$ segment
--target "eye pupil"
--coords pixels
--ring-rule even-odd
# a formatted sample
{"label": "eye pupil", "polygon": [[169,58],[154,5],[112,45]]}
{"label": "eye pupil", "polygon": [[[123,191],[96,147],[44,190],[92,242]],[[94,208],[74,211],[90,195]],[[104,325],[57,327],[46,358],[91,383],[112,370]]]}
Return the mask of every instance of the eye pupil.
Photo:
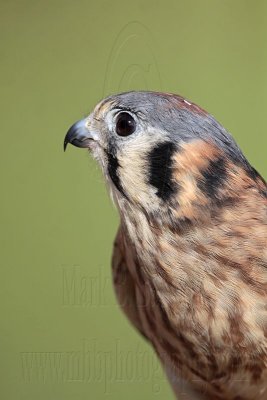
{"label": "eye pupil", "polygon": [[125,112],[121,112],[118,116],[116,122],[116,133],[120,136],[128,136],[132,134],[135,131],[136,127],[136,123],[133,117],[129,113]]}

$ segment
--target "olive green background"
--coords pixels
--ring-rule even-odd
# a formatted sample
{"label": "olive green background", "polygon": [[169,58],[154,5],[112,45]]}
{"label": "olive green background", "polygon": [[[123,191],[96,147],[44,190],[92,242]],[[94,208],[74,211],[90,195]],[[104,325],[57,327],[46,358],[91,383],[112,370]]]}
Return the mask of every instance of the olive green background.
{"label": "olive green background", "polygon": [[63,138],[69,126],[76,120],[86,115],[102,97],[113,92],[135,89],[161,90],[179,93],[211,112],[232,133],[251,162],[266,179],[267,119],[267,1],[238,0],[152,1],[116,1],[2,0],[0,14],[1,72],[1,279],[0,398],[5,400],[30,399],[44,400],[91,399],[172,399],[172,393],[150,346],[137,334],[117,307],[111,283],[110,266],[112,243],[118,224],[118,216],[108,197],[100,172],[85,151],[71,147],[63,154]]}

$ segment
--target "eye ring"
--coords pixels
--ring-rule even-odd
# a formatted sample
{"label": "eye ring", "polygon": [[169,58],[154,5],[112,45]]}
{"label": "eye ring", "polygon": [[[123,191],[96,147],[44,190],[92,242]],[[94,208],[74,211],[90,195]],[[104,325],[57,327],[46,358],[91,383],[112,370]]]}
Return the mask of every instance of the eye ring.
{"label": "eye ring", "polygon": [[115,130],[116,134],[122,137],[126,137],[129,136],[135,132],[136,128],[136,123],[135,119],[129,112],[123,111],[116,116],[115,125]]}

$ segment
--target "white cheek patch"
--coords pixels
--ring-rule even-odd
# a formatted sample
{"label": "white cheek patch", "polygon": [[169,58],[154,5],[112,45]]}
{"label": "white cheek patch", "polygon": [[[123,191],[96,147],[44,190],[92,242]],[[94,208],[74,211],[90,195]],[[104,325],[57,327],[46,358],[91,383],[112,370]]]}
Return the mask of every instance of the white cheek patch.
{"label": "white cheek patch", "polygon": [[150,132],[146,132],[137,138],[126,143],[122,147],[117,153],[118,162],[120,166],[118,169],[118,175],[122,186],[125,192],[131,200],[142,205],[142,206],[151,208],[149,210],[157,210],[160,206],[160,199],[156,196],[157,189],[149,184],[149,161],[148,156],[152,149],[157,145],[160,140],[162,141],[162,135],[158,130],[154,132],[151,128]]}

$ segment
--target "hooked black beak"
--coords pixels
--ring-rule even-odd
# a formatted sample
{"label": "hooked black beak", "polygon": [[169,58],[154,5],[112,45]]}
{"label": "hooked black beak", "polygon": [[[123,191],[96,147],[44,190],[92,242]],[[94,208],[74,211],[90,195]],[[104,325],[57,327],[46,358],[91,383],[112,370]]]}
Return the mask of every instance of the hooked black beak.
{"label": "hooked black beak", "polygon": [[90,142],[95,139],[86,126],[86,120],[84,119],[73,124],[68,131],[65,137],[64,142],[64,151],[65,151],[68,144],[69,143],[77,147],[84,148],[89,148],[90,146]]}

